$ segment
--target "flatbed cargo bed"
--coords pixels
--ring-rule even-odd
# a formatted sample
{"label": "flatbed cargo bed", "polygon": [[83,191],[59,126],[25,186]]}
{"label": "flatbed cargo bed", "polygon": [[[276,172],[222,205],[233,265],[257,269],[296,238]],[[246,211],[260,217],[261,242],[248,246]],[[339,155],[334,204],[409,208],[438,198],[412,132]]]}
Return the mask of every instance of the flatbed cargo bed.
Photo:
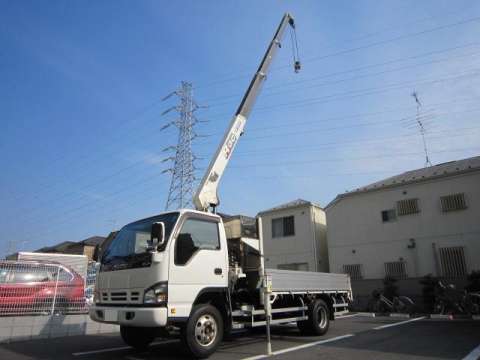
{"label": "flatbed cargo bed", "polygon": [[266,269],[266,274],[271,277],[272,291],[274,293],[303,293],[307,292],[312,293],[348,293],[350,299],[351,297],[351,286],[350,277],[346,274],[314,272],[297,271],[273,269]]}

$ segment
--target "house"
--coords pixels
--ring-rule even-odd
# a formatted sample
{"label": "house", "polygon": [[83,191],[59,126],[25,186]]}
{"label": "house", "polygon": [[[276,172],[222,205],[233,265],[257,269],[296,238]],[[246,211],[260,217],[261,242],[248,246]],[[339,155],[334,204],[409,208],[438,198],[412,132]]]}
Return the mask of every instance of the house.
{"label": "house", "polygon": [[34,252],[41,253],[57,253],[77,255],[86,255],[90,261],[95,259],[95,255],[96,250],[107,238],[100,236],[94,236],[78,242],[66,241],[53,246],[45,247],[39,249]]}
{"label": "house", "polygon": [[428,274],[447,278],[451,281],[464,279],[471,270],[480,270],[480,156],[479,156],[405,172],[337,196],[326,208],[328,248],[330,268],[331,272],[341,272],[350,274],[355,286],[355,281],[379,279],[389,276],[399,279],[414,279],[417,284],[418,279]]}
{"label": "house", "polygon": [[288,203],[260,212],[257,216],[262,219],[263,237],[265,257],[265,267],[272,268],[295,270],[329,272],[325,213],[320,206],[309,201],[298,199]]}

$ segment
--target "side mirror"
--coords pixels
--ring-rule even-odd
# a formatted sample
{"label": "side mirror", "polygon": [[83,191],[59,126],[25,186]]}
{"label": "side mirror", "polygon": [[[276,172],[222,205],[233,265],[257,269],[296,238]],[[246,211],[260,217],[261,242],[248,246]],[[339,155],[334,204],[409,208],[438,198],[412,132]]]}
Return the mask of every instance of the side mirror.
{"label": "side mirror", "polygon": [[152,251],[156,251],[158,246],[163,244],[165,240],[164,238],[165,234],[165,226],[163,222],[152,223],[149,245],[149,250]]}

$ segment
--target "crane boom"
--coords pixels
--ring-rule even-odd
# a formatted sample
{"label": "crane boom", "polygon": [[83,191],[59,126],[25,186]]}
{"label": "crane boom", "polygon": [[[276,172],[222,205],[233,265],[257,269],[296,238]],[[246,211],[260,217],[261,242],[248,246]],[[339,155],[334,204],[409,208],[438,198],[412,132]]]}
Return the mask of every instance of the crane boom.
{"label": "crane boom", "polygon": [[[207,211],[211,206],[214,211],[219,202],[219,198],[217,193],[219,182],[231,157],[239,138],[243,134],[243,130],[266,77],[267,73],[275,55],[281,43],[285,29],[289,24],[295,30],[294,18],[287,12],[283,17],[272,40],[269,45],[265,54],[234,116],[229,125],[217,150],[208,167],[193,199],[196,209],[202,211]],[[300,68],[300,61],[295,61],[295,70],[297,73]]]}

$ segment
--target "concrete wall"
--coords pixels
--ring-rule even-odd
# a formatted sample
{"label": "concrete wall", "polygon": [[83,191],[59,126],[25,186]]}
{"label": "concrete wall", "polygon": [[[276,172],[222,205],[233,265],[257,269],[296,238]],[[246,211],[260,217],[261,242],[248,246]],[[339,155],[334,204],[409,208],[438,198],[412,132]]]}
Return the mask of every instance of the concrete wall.
{"label": "concrete wall", "polygon": [[[357,194],[344,198],[327,209],[327,217],[328,227],[327,232],[330,267],[331,272],[343,272],[343,264],[362,264],[364,279],[376,279],[385,277],[384,263],[403,259],[406,263],[408,277],[421,277],[429,273],[440,276],[437,272],[433,247],[464,246],[468,272],[480,269],[480,172],[476,172],[392,188]],[[397,200],[419,198],[420,213],[398,217],[395,221],[382,223],[381,211],[395,208]],[[468,209],[444,213],[441,209],[440,196],[464,192]],[[410,238],[415,240],[416,247],[409,250]]]}
{"label": "concrete wall", "polygon": [[118,325],[103,324],[92,321],[87,314],[78,314],[79,315],[29,316],[12,316],[0,317],[0,343],[5,343],[35,339],[91,334],[108,333],[120,331]]}
{"label": "concrete wall", "polygon": [[[263,228],[263,235],[266,258],[265,265],[270,268],[278,268],[278,265],[308,263],[308,271],[328,271],[328,258],[326,242],[326,231],[325,216],[324,211],[314,206],[306,205],[258,214],[262,218]],[[272,238],[272,220],[277,218],[294,216],[295,232],[293,236],[280,237]]]}

